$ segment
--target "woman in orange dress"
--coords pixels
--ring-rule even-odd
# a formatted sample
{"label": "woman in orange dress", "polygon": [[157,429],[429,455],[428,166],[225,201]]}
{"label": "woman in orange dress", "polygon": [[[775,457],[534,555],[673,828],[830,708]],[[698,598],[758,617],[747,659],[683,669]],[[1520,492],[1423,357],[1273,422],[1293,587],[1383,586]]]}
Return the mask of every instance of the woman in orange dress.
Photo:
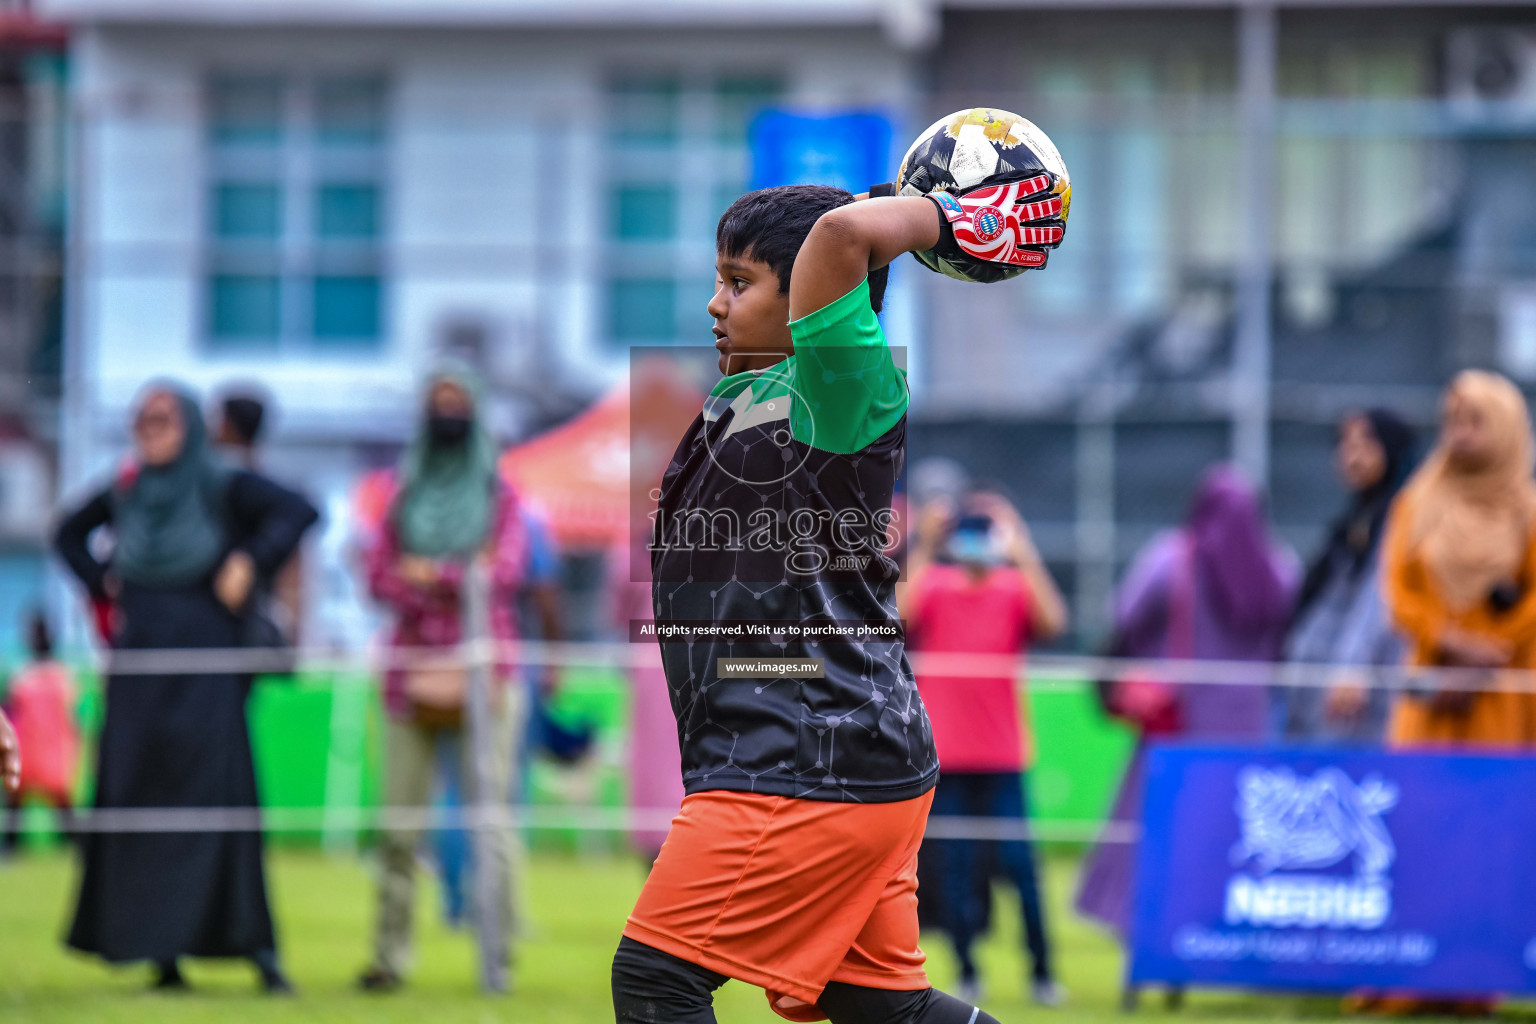
{"label": "woman in orange dress", "polygon": [[1536,667],[1536,483],[1532,480],[1533,438],[1529,409],[1517,386],[1498,374],[1469,370],[1458,375],[1447,388],[1442,405],[1442,424],[1438,445],[1401,494],[1391,513],[1384,551],[1386,601],[1411,647],[1410,664],[1485,671],[1486,687],[1459,686],[1426,684],[1399,697],[1387,733],[1393,748],[1460,747],[1519,749],[1536,742],[1536,699],[1522,682],[1499,671]]}
{"label": "woman in orange dress", "polygon": [[[1514,750],[1529,747],[1536,738],[1536,700],[1522,679],[1502,670],[1536,667],[1536,483],[1532,480],[1533,438],[1529,410],[1517,386],[1498,374],[1466,370],[1452,381],[1443,397],[1441,430],[1436,448],[1399,496],[1390,516],[1384,550],[1384,594],[1396,622],[1411,646],[1410,665],[1463,669],[1458,685],[1440,684],[1431,677],[1398,698],[1388,728],[1388,745],[1397,749],[1472,748]],[[1436,1014],[1470,1016],[1491,1013],[1495,1001],[1486,994],[1467,999],[1424,998],[1410,993],[1364,994],[1351,998],[1349,1008],[1389,1016]]]}

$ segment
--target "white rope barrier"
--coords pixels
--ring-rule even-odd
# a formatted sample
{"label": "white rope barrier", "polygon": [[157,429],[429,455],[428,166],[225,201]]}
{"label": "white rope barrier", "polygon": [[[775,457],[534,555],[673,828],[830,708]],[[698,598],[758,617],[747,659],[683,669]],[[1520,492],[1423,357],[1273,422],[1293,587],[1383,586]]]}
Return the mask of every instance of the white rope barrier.
{"label": "white rope barrier", "polygon": [[[1329,688],[1346,678],[1362,687],[1399,691],[1429,689],[1536,693],[1536,670],[1491,670],[1163,659],[1132,659],[1046,654],[1023,660],[1012,656],[916,653],[910,659],[917,674],[958,680],[1012,677],[1040,693],[1080,693],[1086,680],[1152,678],[1183,684]],[[381,673],[424,665],[442,666],[446,653],[457,663],[578,669],[659,669],[658,651],[651,644],[517,642],[509,643],[486,640],[449,647],[377,648],[365,651],[338,651],[318,648],[126,650],[90,653],[90,663],[112,676],[292,673],[330,675],[325,686],[376,688]],[[378,829],[428,831],[492,827],[593,833],[667,830],[674,812],[655,808],[534,807],[371,807],[333,805],[318,807],[216,808],[115,808],[80,810],[70,830],[81,832],[143,832],[260,831],[268,833],[357,832]],[[934,816],[928,820],[928,837],[950,839],[1133,843],[1139,839],[1139,825],[1131,822]],[[561,688],[582,686],[573,680]]]}
{"label": "white rope barrier", "polygon": [[[1361,687],[1399,691],[1448,690],[1536,693],[1536,670],[1521,668],[1488,669],[1150,658],[1122,658],[1053,654],[1031,655],[1027,660],[1012,656],[915,652],[908,657],[917,675],[952,679],[1014,677],[1036,688],[1063,687],[1076,690],[1084,680],[1158,679],[1176,684],[1272,686],[1329,689],[1346,680]],[[447,655],[454,664],[577,669],[653,669],[659,667],[657,648],[645,643],[558,643],[531,641],[509,642],[485,641],[449,647],[392,647],[350,652],[323,648],[215,648],[118,650],[90,653],[81,658],[111,676],[206,674],[306,674],[339,676],[332,685],[374,685],[373,680],[356,677],[426,666],[440,667]]]}
{"label": "white rope barrier", "polygon": [[[639,831],[666,832],[677,811],[660,808],[613,807],[463,806],[304,807],[118,808],[80,809],[66,830],[72,833],[117,833],[158,834],[220,832],[308,833],[329,830],[352,831],[387,830],[431,832],[485,828],[612,833]],[[1086,842],[1134,843],[1139,837],[1139,824],[1066,819],[1026,821],[1014,818],[935,816],[928,818],[927,838],[1081,843]]]}

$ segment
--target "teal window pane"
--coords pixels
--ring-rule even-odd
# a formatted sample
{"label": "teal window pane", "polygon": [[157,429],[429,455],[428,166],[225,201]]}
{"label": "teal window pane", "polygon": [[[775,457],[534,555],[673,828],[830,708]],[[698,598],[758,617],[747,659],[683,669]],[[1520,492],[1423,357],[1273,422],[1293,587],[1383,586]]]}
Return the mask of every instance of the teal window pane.
{"label": "teal window pane", "polygon": [[209,114],[212,137],[216,143],[230,145],[274,145],[281,141],[284,116],[284,88],[281,78],[269,77],[231,76],[216,78],[211,82],[209,92]]}
{"label": "teal window pane", "polygon": [[381,142],[385,128],[385,87],[382,79],[371,78],[339,78],[322,80],[316,86],[316,126],[319,140],[325,144],[348,145],[371,145]]}
{"label": "teal window pane", "polygon": [[745,144],[752,119],[763,109],[776,102],[782,91],[782,84],[775,78],[760,76],[723,77],[716,84],[716,103],[717,117],[715,134],[719,141],[736,144]]}
{"label": "teal window pane", "polygon": [[319,237],[329,239],[373,239],[379,234],[379,189],[372,184],[327,184],[317,189],[315,214],[316,232]]}
{"label": "teal window pane", "polygon": [[672,279],[614,279],[609,282],[609,336],[620,341],[669,341],[675,338],[675,288]]}
{"label": "teal window pane", "polygon": [[667,186],[622,186],[615,191],[613,222],[615,237],[628,240],[668,240],[675,237],[675,191]]}
{"label": "teal window pane", "polygon": [[618,141],[663,144],[675,141],[678,136],[679,104],[679,88],[676,80],[668,78],[639,78],[618,80],[610,87],[610,105],[614,135]]}
{"label": "teal window pane", "polygon": [[315,277],[313,284],[313,335],[318,340],[373,340],[379,336],[381,290],[379,278],[371,275],[330,275]]}
{"label": "teal window pane", "polygon": [[209,283],[211,334],[217,340],[250,340],[277,339],[280,327],[280,280],[274,275],[251,275],[220,274],[212,276]]}
{"label": "teal window pane", "polygon": [[217,237],[229,239],[275,239],[282,233],[281,190],[278,185],[267,183],[227,183],[216,186],[214,193],[214,227]]}
{"label": "teal window pane", "polygon": [[694,344],[713,344],[714,339],[709,332],[713,321],[707,307],[715,292],[714,276],[704,278],[689,278],[682,283],[681,337],[695,339]]}
{"label": "teal window pane", "polygon": [[723,185],[717,185],[713,202],[712,217],[716,220],[747,190],[744,184],[738,183]]}

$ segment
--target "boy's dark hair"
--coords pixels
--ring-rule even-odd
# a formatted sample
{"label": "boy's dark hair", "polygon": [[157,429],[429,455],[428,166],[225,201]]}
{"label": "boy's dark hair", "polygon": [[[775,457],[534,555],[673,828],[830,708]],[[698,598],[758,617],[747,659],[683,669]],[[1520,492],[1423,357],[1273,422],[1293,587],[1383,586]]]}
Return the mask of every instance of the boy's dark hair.
{"label": "boy's dark hair", "polygon": [[259,397],[250,393],[227,394],[222,401],[222,413],[224,421],[237,441],[246,446],[254,446],[260,436],[265,413],[265,402]]}
{"label": "boy's dark hair", "polygon": [[41,610],[33,610],[27,619],[27,640],[28,648],[33,660],[44,661],[50,659],[54,650],[51,632],[46,617]]}
{"label": "boy's dark hair", "polygon": [[[778,275],[781,292],[788,292],[793,264],[800,249],[815,223],[826,212],[853,202],[854,195],[840,188],[818,185],[790,185],[757,190],[741,195],[722,215],[717,226],[717,251],[729,257],[744,257],[765,263]],[[876,313],[881,313],[889,268],[883,267],[869,273],[870,304]]]}

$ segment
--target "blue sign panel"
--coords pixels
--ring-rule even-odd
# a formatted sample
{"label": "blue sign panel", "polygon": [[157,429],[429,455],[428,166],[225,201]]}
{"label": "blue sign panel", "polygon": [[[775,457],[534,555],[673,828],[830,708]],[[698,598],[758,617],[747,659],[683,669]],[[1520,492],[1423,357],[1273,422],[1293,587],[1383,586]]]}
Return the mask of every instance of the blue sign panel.
{"label": "blue sign panel", "polygon": [[1336,991],[1364,988],[1453,995],[1536,992],[1536,759],[1492,756],[1426,755],[1169,746],[1150,752],[1143,837],[1138,856],[1131,981]]}
{"label": "blue sign panel", "polygon": [[870,185],[893,179],[895,169],[887,167],[892,137],[892,125],[886,117],[873,112],[849,112],[825,115],[808,115],[768,109],[754,119],[750,133],[753,166],[752,189],[792,184],[823,184],[843,188],[856,194],[866,191]]}

